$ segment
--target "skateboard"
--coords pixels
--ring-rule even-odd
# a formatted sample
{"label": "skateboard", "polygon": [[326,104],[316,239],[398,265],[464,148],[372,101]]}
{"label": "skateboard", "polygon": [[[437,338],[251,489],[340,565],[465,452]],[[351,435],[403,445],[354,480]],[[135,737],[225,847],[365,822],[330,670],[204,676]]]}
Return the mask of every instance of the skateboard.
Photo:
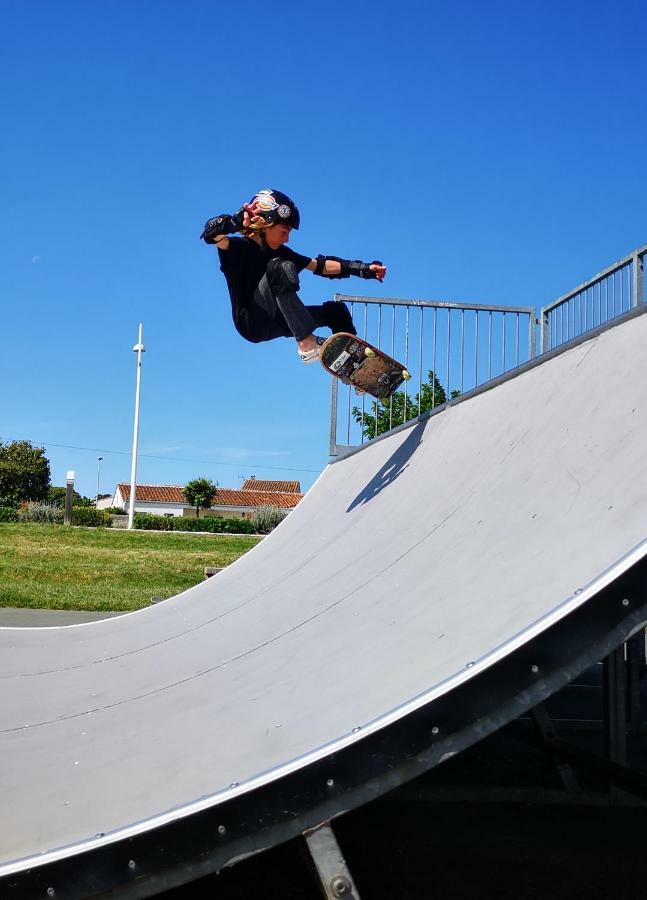
{"label": "skateboard", "polygon": [[330,336],[321,347],[320,356],[321,363],[328,372],[346,383],[379,399],[385,399],[395,392],[402,383],[411,377],[405,366],[386,354],[381,350],[358,337],[349,333],[341,332]]}

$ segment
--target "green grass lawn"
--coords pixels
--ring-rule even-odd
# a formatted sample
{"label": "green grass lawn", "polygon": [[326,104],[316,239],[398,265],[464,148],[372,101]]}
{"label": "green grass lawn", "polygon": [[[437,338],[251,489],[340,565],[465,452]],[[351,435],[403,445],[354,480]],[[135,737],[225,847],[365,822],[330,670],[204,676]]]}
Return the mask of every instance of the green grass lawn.
{"label": "green grass lawn", "polygon": [[203,580],[203,566],[226,566],[257,544],[259,538],[240,535],[206,535],[68,527],[48,525],[0,523],[0,606],[107,611],[130,611],[149,605],[152,597],[168,598]]}

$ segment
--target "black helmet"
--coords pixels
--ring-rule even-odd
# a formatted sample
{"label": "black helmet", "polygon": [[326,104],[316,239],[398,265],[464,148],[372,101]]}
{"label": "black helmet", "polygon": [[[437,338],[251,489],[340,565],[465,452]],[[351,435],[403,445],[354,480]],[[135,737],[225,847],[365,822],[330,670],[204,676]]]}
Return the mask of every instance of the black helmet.
{"label": "black helmet", "polygon": [[256,193],[250,202],[258,205],[260,211],[259,213],[269,226],[278,222],[285,224],[296,230],[300,227],[300,214],[297,206],[286,194],[274,189],[265,189]]}

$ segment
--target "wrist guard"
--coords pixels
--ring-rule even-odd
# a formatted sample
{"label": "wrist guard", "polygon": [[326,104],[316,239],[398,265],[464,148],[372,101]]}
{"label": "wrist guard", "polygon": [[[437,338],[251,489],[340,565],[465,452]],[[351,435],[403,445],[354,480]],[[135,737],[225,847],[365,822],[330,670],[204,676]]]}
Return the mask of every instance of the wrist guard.
{"label": "wrist guard", "polygon": [[[367,263],[357,260],[352,261],[343,259],[335,256],[327,256],[319,255],[316,260],[315,274],[332,279],[338,279],[347,278],[352,275],[366,279],[373,279],[377,278],[377,273],[369,268],[371,264],[383,265],[380,261],[375,260],[371,263]],[[333,275],[324,273],[324,268],[326,261],[334,261],[339,263],[341,270],[339,274]]]}
{"label": "wrist guard", "polygon": [[370,263],[365,263],[358,260],[348,262],[348,274],[365,279],[377,279],[377,273],[369,267],[372,265],[382,265],[381,261],[375,260]]}
{"label": "wrist guard", "polygon": [[242,228],[244,219],[244,210],[242,209],[233,215],[223,214],[208,220],[205,225],[202,233],[200,237],[208,244],[213,244],[218,236],[224,236],[238,231]]}

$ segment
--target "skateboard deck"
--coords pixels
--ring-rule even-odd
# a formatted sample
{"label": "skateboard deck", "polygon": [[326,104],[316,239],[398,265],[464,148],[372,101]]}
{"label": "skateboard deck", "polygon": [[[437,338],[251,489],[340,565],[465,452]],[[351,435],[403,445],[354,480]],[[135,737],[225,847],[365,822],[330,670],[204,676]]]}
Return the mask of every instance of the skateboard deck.
{"label": "skateboard deck", "polygon": [[356,336],[342,332],[330,336],[321,347],[320,356],[321,363],[328,372],[345,383],[350,384],[378,399],[385,399],[395,392],[402,383],[410,378],[406,367],[376,347]]}

